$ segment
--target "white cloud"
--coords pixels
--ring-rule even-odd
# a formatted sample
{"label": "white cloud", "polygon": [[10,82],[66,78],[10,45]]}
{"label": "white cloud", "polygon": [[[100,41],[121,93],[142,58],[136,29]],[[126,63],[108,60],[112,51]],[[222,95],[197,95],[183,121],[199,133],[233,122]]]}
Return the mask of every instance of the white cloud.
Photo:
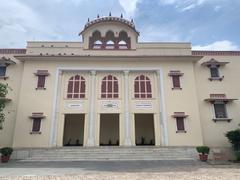
{"label": "white cloud", "polygon": [[239,50],[240,48],[240,47],[237,46],[237,45],[230,41],[225,40],[223,41],[217,41],[211,44],[207,45],[197,45],[192,47],[192,49],[197,50],[224,50],[228,51],[233,50],[233,51],[235,50]]}
{"label": "white cloud", "polygon": [[50,28],[45,25],[47,24],[43,22],[37,13],[36,13],[29,7],[25,4],[17,0],[1,0],[3,5],[0,6],[0,10],[1,14],[0,19],[0,47],[21,47],[25,46],[26,40],[34,40],[35,38],[40,39],[46,39],[49,37],[56,36],[56,33]]}
{"label": "white cloud", "polygon": [[137,3],[138,3],[142,0],[119,0],[120,5],[121,5],[126,13],[127,16],[129,17],[133,17],[137,7]]}
{"label": "white cloud", "polygon": [[[184,11],[190,10],[202,5],[210,1],[204,0],[159,0],[160,3],[164,5],[174,5],[176,9],[177,9],[183,12]],[[216,1],[216,2],[219,0],[213,0],[210,2]]]}

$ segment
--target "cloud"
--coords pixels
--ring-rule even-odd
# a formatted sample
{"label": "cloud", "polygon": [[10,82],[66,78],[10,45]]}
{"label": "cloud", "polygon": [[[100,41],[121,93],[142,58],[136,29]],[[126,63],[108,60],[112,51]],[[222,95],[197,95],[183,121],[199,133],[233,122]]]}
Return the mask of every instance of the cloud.
{"label": "cloud", "polygon": [[46,37],[51,37],[56,36],[56,33],[51,30],[52,29],[47,29],[44,23],[41,19],[38,14],[33,11],[30,7],[23,3],[17,0],[12,0],[10,1],[6,0],[2,0],[4,5],[1,5],[0,8],[1,15],[0,18],[0,47],[22,47],[26,42],[26,40],[34,40],[36,37],[46,39]]}
{"label": "cloud", "polygon": [[237,45],[230,41],[226,40],[222,41],[217,41],[211,44],[207,45],[197,45],[192,47],[192,49],[197,50],[220,50],[231,51],[238,50],[240,49]]}
{"label": "cloud", "polygon": [[[186,11],[193,9],[210,1],[204,0],[180,0],[182,1],[178,0],[159,0],[160,3],[164,5],[174,5],[176,9],[177,9],[183,12]],[[213,0],[210,2],[216,1],[218,0]]]}
{"label": "cloud", "polygon": [[137,7],[137,3],[138,3],[142,0],[119,0],[120,5],[121,5],[126,13],[127,16],[129,17],[133,17]]}

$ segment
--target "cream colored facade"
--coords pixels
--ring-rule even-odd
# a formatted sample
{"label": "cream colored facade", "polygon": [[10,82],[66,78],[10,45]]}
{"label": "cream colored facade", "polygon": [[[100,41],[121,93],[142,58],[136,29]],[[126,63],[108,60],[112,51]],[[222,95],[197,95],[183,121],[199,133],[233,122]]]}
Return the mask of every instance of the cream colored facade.
{"label": "cream colored facade", "polygon": [[[79,129],[83,135],[76,137],[83,137],[83,146],[101,146],[101,123],[106,115],[111,114],[115,125],[108,117],[105,123],[103,137],[116,136],[112,128],[117,128],[118,137],[113,137],[110,144],[114,144],[118,140],[120,146],[134,146],[139,143],[142,134],[149,144],[152,139],[147,137],[145,130],[154,136],[153,141],[155,146],[188,146],[207,145],[213,147],[226,147],[230,146],[224,135],[227,131],[237,128],[240,122],[239,117],[240,104],[238,100],[240,93],[240,86],[238,82],[240,62],[240,52],[191,51],[191,43],[144,43],[138,42],[138,33],[135,29],[134,24],[123,19],[112,17],[103,17],[87,23],[82,33],[83,42],[28,42],[26,50],[13,50],[1,49],[0,58],[9,58],[17,63],[7,66],[6,78],[0,80],[3,84],[7,82],[12,89],[6,97],[12,100],[6,103],[6,119],[0,132],[0,146],[12,146],[17,148],[58,147],[65,146],[69,137],[70,144],[75,142],[74,136],[77,130],[67,137],[63,137],[71,132],[71,128],[66,130],[67,114],[80,114],[84,122]],[[107,38],[106,34],[109,30],[113,32],[116,39],[122,31],[127,33],[129,40],[128,49],[92,49],[90,45],[90,38],[96,30],[100,32],[102,38]],[[85,79],[86,84],[85,97],[75,99],[67,98],[69,78],[79,75]],[[116,77],[118,82],[118,98],[101,98],[102,79],[109,75]],[[135,79],[142,75],[149,78],[151,85],[151,98],[135,98]],[[205,100],[210,98],[210,94],[226,94],[222,101],[226,103],[227,118],[215,118],[213,104]],[[222,79],[209,80],[210,74],[210,68],[201,64],[212,59],[218,62],[228,62],[228,64],[218,67]],[[31,114],[40,112],[45,116],[41,120],[40,132],[32,133],[33,119]],[[45,79],[45,89],[37,89],[38,76],[34,74],[39,70],[47,70],[49,74]],[[184,115],[184,131],[177,131],[176,114]],[[173,88],[173,82],[171,72],[176,73],[180,78],[181,88]],[[145,122],[136,126],[136,116],[145,117],[144,113],[150,115]],[[78,124],[75,120],[76,125],[68,125],[74,129]],[[152,123],[153,127],[148,126],[147,120]],[[209,101],[220,101],[217,98]]]}

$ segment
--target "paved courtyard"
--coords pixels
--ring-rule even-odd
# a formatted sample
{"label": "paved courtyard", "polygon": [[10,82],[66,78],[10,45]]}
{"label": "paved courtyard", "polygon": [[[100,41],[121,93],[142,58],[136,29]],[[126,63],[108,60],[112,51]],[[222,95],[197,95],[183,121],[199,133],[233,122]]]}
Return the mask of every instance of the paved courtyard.
{"label": "paved courtyard", "polygon": [[18,162],[12,161],[7,164],[0,164],[0,179],[13,179],[20,180],[37,179],[35,180],[44,179],[52,179],[56,180],[63,179],[71,180],[75,179],[98,180],[123,180],[128,179],[135,180],[148,179],[152,180],[161,179],[167,180],[176,179],[180,180],[184,179],[205,180],[240,180],[240,164],[218,165],[213,165],[192,161],[150,161],[108,162]]}

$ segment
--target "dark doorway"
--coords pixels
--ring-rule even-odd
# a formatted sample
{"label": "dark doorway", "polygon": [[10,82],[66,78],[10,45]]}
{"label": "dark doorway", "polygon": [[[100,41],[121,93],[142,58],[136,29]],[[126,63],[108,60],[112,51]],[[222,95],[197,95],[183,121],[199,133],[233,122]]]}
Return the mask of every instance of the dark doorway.
{"label": "dark doorway", "polygon": [[118,146],[119,144],[119,114],[101,114],[100,117],[100,146]]}
{"label": "dark doorway", "polygon": [[153,114],[135,114],[135,137],[136,145],[141,146],[148,145],[155,145],[154,126],[154,118]]}
{"label": "dark doorway", "polygon": [[63,144],[65,146],[83,146],[84,136],[84,123],[85,115],[83,114],[66,114],[65,117],[64,129]]}

